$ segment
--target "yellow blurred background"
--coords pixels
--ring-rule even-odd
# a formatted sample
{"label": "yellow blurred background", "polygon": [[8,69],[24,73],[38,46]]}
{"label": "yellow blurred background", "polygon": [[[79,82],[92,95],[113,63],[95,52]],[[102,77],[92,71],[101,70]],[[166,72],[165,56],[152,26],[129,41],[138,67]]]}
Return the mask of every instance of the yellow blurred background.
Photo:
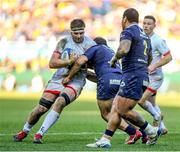
{"label": "yellow blurred background", "polygon": [[[134,7],[139,11],[140,17],[140,26],[142,22],[144,15],[154,15],[157,20],[156,32],[165,39],[172,53],[173,59],[171,63],[164,67],[165,76],[165,80],[160,90],[161,93],[172,92],[180,92],[180,55],[179,51],[180,37],[180,0],[102,0],[0,0],[0,79],[0,91],[15,91],[23,93],[30,92],[41,92],[54,71],[50,70],[48,67],[48,61],[59,39],[68,33],[70,21],[75,18],[82,18],[86,24],[86,34],[92,37],[101,36],[105,37],[108,41],[109,45],[116,51],[118,44],[120,31],[121,17],[124,10],[129,7]],[[95,84],[88,81],[85,90],[95,92]]]}

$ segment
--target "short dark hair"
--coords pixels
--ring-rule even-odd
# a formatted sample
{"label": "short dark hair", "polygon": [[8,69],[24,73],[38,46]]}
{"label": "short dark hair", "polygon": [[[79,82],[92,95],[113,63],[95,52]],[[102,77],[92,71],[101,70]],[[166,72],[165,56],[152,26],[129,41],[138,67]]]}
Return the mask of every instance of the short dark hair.
{"label": "short dark hair", "polygon": [[137,10],[133,8],[129,8],[125,10],[123,14],[123,18],[127,17],[127,19],[131,24],[131,22],[135,22],[138,23],[139,21],[139,14]]}
{"label": "short dark hair", "polygon": [[95,39],[94,37],[94,42],[95,40],[96,44],[103,44],[107,46],[107,42],[106,39],[105,39],[102,37],[96,37]]}
{"label": "short dark hair", "polygon": [[83,20],[81,19],[75,19],[71,21],[70,26],[71,30],[74,31],[80,30],[84,30],[85,26],[85,24]]}
{"label": "short dark hair", "polygon": [[153,23],[156,23],[156,20],[154,16],[150,15],[147,15],[143,18],[146,19],[151,19],[155,22]]}

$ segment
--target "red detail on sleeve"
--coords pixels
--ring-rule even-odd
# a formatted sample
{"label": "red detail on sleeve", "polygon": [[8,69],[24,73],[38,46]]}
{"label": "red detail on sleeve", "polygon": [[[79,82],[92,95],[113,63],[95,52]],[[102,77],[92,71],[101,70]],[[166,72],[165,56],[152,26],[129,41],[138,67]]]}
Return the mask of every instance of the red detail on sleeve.
{"label": "red detail on sleeve", "polygon": [[148,90],[153,93],[156,93],[157,91],[153,89],[148,87],[147,90]]}
{"label": "red detail on sleeve", "polygon": [[162,55],[165,56],[171,53],[170,52],[169,50],[168,52],[167,52],[164,54]]}

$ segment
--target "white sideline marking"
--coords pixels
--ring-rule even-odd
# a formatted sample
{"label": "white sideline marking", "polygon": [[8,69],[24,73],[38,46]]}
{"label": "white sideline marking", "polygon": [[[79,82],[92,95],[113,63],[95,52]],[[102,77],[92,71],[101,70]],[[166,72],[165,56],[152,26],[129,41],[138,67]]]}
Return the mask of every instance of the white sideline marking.
{"label": "white sideline marking", "polygon": [[[62,132],[60,133],[48,133],[45,135],[54,135],[52,136],[61,135],[101,135],[104,133],[102,132]],[[12,134],[6,133],[8,134],[4,133],[6,134],[0,133],[0,136],[6,136],[15,135],[15,132],[14,134],[10,133]],[[168,134],[180,134],[180,132],[168,132]],[[122,132],[118,132],[115,134],[125,134],[127,133]]]}

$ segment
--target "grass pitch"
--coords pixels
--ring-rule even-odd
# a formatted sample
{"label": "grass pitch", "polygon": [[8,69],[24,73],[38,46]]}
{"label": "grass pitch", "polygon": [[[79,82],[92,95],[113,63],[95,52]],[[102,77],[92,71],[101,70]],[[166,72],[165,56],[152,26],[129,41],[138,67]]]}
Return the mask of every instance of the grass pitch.
{"label": "grass pitch", "polygon": [[[12,141],[12,136],[16,133],[21,130],[23,126],[27,116],[34,106],[38,103],[38,99],[39,95],[33,95],[28,96],[24,95],[16,95],[12,94],[4,96],[0,95],[0,151],[106,151],[103,149],[91,149],[84,146],[89,143],[94,142],[94,138],[100,138],[106,127],[106,123],[101,119],[100,114],[98,108],[96,104],[95,95],[88,95],[83,93],[81,97],[76,101],[64,109],[59,121],[50,129],[43,139],[44,144],[38,145],[32,143],[34,134],[39,128],[42,123],[44,115],[28,136],[23,142],[18,143]],[[126,139],[127,135],[121,131],[116,131],[112,141],[112,148],[107,151],[180,151],[180,99],[179,95],[170,94],[170,95],[158,95],[158,101],[161,105],[161,109],[165,115],[165,123],[169,131],[167,135],[160,137],[157,145],[151,146],[142,145],[140,140],[134,145],[125,145],[124,140]],[[151,122],[152,120],[148,113],[144,111],[137,106],[136,108],[139,112],[143,114],[145,118]]]}

